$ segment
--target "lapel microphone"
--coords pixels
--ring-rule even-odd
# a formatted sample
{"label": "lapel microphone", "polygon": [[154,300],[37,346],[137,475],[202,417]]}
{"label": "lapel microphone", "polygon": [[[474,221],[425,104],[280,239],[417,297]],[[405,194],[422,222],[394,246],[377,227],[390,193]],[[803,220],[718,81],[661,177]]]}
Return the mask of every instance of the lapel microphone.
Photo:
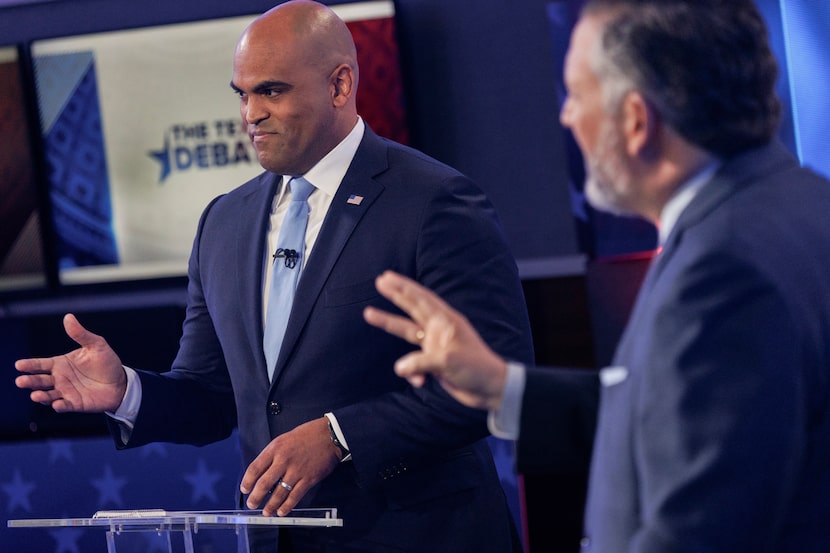
{"label": "lapel microphone", "polygon": [[273,255],[274,260],[281,258],[285,258],[284,264],[286,268],[292,269],[296,266],[299,256],[297,251],[293,249],[283,248],[278,248]]}

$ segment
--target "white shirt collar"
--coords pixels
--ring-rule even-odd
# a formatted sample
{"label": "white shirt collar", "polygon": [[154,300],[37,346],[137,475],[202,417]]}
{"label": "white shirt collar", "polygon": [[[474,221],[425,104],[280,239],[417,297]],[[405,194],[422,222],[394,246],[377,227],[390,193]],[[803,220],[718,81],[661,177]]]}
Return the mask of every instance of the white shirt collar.
{"label": "white shirt collar", "polygon": [[[354,157],[365,132],[365,124],[359,116],[353,129],[343,140],[308,171],[302,176],[309,182],[315,187],[333,198]],[[287,182],[291,177],[283,176],[283,183]]]}
{"label": "white shirt collar", "polygon": [[678,188],[666,204],[661,212],[659,230],[659,245],[663,246],[682,213],[695,197],[701,189],[711,178],[721,165],[721,161],[715,161],[705,166]]}

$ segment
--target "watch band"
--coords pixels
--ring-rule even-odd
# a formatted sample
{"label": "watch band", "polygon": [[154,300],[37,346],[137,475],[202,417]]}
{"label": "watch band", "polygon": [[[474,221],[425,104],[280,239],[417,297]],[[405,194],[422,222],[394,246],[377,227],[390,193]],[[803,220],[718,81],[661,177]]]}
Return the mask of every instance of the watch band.
{"label": "watch band", "polygon": [[340,450],[341,456],[340,462],[342,463],[351,459],[351,454],[349,450],[345,447],[343,445],[338,438],[331,422],[332,421],[328,421],[328,426],[331,439],[335,446]]}

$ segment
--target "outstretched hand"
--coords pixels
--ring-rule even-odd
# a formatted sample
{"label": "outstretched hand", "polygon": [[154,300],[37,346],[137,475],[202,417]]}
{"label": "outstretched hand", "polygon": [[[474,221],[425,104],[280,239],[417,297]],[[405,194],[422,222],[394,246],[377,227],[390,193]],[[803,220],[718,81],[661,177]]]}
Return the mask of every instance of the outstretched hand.
{"label": "outstretched hand", "polygon": [[375,280],[378,291],[412,318],[399,316],[368,306],[364,312],[365,321],[422,348],[401,357],[394,365],[395,372],[416,387],[423,385],[427,375],[432,375],[457,400],[467,406],[485,409],[497,409],[501,402],[506,374],[506,362],[492,351],[484,342],[466,318],[429,290],[410,279],[391,271],[386,271]]}
{"label": "outstretched hand", "polygon": [[126,389],[126,374],[119,358],[103,338],[86,330],[72,314],[67,314],[63,321],[66,334],[82,347],[64,355],[48,358],[19,359],[15,364],[16,369],[25,375],[16,377],[15,383],[18,388],[32,390],[30,398],[35,402],[50,406],[57,412],[79,412],[92,413],[118,410]]}

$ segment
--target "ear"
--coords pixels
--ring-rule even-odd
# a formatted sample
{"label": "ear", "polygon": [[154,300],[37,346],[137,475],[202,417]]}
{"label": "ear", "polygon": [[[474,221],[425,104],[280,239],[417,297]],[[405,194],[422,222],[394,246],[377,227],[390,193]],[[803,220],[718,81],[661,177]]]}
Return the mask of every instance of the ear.
{"label": "ear", "polygon": [[623,116],[622,127],[625,139],[626,151],[631,157],[650,158],[656,152],[657,142],[657,131],[659,123],[658,115],[646,99],[637,90],[628,93],[624,99],[622,112]]}
{"label": "ear", "polygon": [[348,64],[341,64],[333,71],[330,78],[330,82],[332,98],[332,102],[335,107],[341,107],[347,103],[352,97],[354,92],[354,86],[355,82],[353,69]]}

